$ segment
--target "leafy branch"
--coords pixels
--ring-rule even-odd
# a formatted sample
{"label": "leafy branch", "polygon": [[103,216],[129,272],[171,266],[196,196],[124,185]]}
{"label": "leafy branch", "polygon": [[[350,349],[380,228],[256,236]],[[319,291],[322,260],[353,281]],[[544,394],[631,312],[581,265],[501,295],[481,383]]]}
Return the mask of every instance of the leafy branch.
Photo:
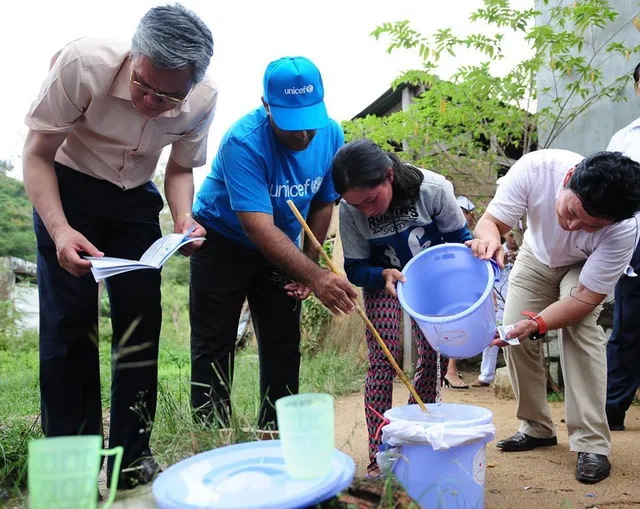
{"label": "leafy branch", "polygon": [[[623,21],[607,0],[579,0],[571,4],[558,0],[538,0],[539,9],[513,9],[509,0],[484,0],[482,6],[469,17],[471,29],[466,35],[457,34],[450,28],[441,28],[426,36],[416,31],[408,20],[383,23],[372,32],[374,38],[388,40],[387,53],[401,49],[414,49],[422,61],[420,68],[406,71],[392,83],[392,87],[421,87],[421,91],[408,109],[382,118],[369,117],[345,123],[347,139],[367,136],[385,148],[402,152],[402,156],[422,166],[436,169],[445,174],[459,175],[490,193],[498,166],[509,166],[514,159],[531,150],[548,147],[581,116],[600,100],[625,101],[623,92],[629,81],[628,71],[612,78],[605,77],[602,67],[613,59],[627,61],[640,51],[640,45],[631,47],[621,39],[622,32],[632,24],[640,31],[640,11]],[[504,57],[504,40],[508,34],[518,34],[529,48],[528,55],[501,76],[493,72],[494,63]],[[438,77],[438,66],[442,58],[456,59],[461,49],[472,50],[476,56],[474,65],[459,65],[456,72],[446,81]],[[534,113],[531,107],[542,100],[548,104]],[[540,77],[546,69],[550,80],[549,84],[540,82]],[[473,31],[474,23],[481,23],[490,28]]]}

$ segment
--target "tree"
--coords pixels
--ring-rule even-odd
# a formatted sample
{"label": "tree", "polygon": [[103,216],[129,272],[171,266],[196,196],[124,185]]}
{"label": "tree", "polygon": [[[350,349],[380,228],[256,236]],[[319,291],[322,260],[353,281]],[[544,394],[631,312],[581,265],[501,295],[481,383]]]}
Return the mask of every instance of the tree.
{"label": "tree", "polygon": [[6,176],[8,172],[12,171],[14,167],[10,160],[0,160],[0,176]]}
{"label": "tree", "polygon": [[[626,99],[622,92],[630,78],[630,71],[607,81],[601,69],[610,58],[629,59],[640,47],[629,47],[617,38],[622,29],[632,24],[640,27],[637,14],[625,21],[616,31],[612,27],[619,25],[618,14],[606,0],[580,0],[569,5],[560,0],[542,0],[537,3],[545,10],[546,22],[535,24],[544,14],[536,9],[512,9],[509,0],[483,0],[483,6],[470,15],[470,24],[482,23],[488,25],[495,33],[475,32],[463,37],[456,36],[450,28],[444,28],[427,37],[412,29],[408,21],[384,23],[371,34],[377,38],[390,38],[389,53],[401,48],[416,49],[423,62],[422,69],[408,71],[394,81],[393,88],[400,84],[427,87],[408,109],[383,118],[369,117],[348,122],[344,126],[347,139],[369,137],[388,150],[403,146],[402,156],[420,165],[449,175],[453,182],[471,187],[486,197],[493,196],[497,174],[501,167],[505,170],[519,157],[534,149],[547,147],[585,111],[602,99],[617,101]],[[504,57],[503,49],[504,39],[507,33],[521,34],[529,48],[529,55],[503,75],[494,74],[492,63]],[[445,54],[455,58],[459,49],[470,49],[478,56],[475,65],[460,65],[449,81],[437,77],[439,59]],[[540,71],[550,70],[551,84],[539,84]],[[544,96],[548,105],[533,112],[535,102]]]}
{"label": "tree", "polygon": [[35,261],[36,255],[36,242],[32,219],[32,208],[22,182],[7,176],[0,175],[0,212],[0,256],[11,256],[25,259],[31,261]]}

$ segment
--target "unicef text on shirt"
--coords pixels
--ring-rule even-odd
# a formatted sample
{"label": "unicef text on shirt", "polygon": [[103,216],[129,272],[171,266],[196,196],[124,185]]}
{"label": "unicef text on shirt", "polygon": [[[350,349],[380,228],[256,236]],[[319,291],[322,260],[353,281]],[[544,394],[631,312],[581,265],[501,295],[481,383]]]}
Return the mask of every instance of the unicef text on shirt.
{"label": "unicef text on shirt", "polygon": [[311,193],[315,195],[321,187],[322,181],[322,177],[316,177],[312,182],[311,179],[306,179],[305,184],[289,184],[288,179],[285,184],[272,184],[269,189],[270,196],[277,198],[283,197],[287,198],[292,197],[301,197],[309,194],[309,188],[311,188]]}
{"label": "unicef text on shirt", "polygon": [[287,95],[297,95],[301,94],[312,93],[314,90],[314,86],[310,84],[307,85],[301,88],[285,88],[283,92]]}

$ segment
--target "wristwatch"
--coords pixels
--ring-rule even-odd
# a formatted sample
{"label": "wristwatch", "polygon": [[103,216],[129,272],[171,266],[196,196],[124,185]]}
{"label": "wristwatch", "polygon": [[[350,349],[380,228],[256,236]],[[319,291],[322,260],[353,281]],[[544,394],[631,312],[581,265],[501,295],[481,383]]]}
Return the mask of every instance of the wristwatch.
{"label": "wristwatch", "polygon": [[537,323],[538,329],[537,333],[532,334],[528,339],[536,340],[541,338],[545,336],[548,330],[547,324],[542,317],[538,314],[529,311],[525,311],[520,313]]}

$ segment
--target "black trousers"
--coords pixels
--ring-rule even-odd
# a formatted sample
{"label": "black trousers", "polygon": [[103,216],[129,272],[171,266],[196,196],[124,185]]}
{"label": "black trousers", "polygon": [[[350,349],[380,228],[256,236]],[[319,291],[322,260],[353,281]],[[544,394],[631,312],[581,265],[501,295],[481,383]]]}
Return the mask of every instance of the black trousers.
{"label": "black trousers", "polygon": [[[55,246],[38,214],[34,210],[34,227],[37,239],[37,260],[40,313],[40,382],[42,425],[46,437],[102,434],[102,414],[98,343],[98,287],[91,274],[75,277],[59,266]],[[158,344],[161,324],[160,273],[154,270],[139,270],[108,278],[105,283],[110,299],[113,334],[112,341],[112,372],[109,447],[124,446],[123,468],[134,465],[142,458],[150,455],[149,438],[156,409]],[[161,236],[158,215],[163,205],[162,197],[152,182],[127,192],[106,181],[102,181],[55,163],[63,209],[70,224],[108,256],[138,259],[151,244]],[[137,319],[139,324],[127,335],[128,331]],[[108,464],[110,474],[113,456]]]}
{"label": "black trousers", "polygon": [[[633,401],[636,391],[640,385],[640,328],[636,315],[640,308],[640,276],[634,277],[623,275],[615,288],[614,316],[613,331],[607,345],[607,362],[608,370],[606,411],[610,423],[622,424],[626,413]],[[631,265],[636,273],[640,273],[640,244],[636,249],[632,258]]]}
{"label": "black trousers", "polygon": [[277,426],[274,402],[281,397],[298,392],[300,357],[300,303],[287,295],[283,288],[286,278],[258,251],[244,246],[208,228],[207,242],[191,258],[190,287],[191,357],[192,378],[191,401],[197,416],[210,424],[229,425],[230,409],[230,388],[232,383],[235,346],[240,315],[245,298],[248,300],[259,349],[261,410],[258,423],[260,427]]}

